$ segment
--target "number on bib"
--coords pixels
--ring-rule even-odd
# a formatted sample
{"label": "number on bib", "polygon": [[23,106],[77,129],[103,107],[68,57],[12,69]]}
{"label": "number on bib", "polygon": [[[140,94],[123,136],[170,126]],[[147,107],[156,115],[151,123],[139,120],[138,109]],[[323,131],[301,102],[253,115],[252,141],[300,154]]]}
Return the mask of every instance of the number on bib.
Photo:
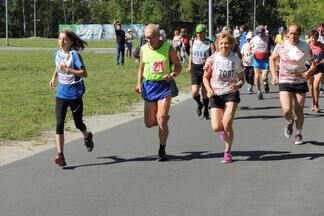
{"label": "number on bib", "polygon": [[150,73],[161,73],[165,72],[166,62],[166,60],[161,60],[163,61],[155,61],[150,63]]}

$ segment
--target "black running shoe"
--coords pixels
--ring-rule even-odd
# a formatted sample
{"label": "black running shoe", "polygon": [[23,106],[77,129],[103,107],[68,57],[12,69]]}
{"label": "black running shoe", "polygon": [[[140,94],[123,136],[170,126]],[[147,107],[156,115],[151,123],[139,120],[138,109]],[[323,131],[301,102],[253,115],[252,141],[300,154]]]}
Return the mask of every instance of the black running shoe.
{"label": "black running shoe", "polygon": [[257,99],[260,100],[264,99],[263,98],[263,94],[260,92],[258,95]]}
{"label": "black running shoe", "polygon": [[157,161],[158,162],[162,162],[169,161],[169,160],[166,155],[166,152],[163,150],[159,150],[158,154],[159,154]]}
{"label": "black running shoe", "polygon": [[205,114],[204,115],[202,120],[209,120],[210,118],[209,119],[209,115],[208,111],[203,113]]}
{"label": "black running shoe", "polygon": [[204,106],[201,102],[200,106],[199,104],[196,111],[196,116],[199,117],[202,115],[202,110]]}
{"label": "black running shoe", "polygon": [[88,152],[91,152],[92,151],[94,147],[93,136],[91,132],[88,132],[88,136],[85,140],[84,138],[84,143],[86,147]]}
{"label": "black running shoe", "polygon": [[61,167],[62,166],[66,166],[65,158],[64,157],[63,152],[62,154],[58,154],[55,159],[55,164],[57,164]]}
{"label": "black running shoe", "polygon": [[270,85],[266,84],[264,86],[265,93],[269,93],[270,89],[269,90],[269,86]]}

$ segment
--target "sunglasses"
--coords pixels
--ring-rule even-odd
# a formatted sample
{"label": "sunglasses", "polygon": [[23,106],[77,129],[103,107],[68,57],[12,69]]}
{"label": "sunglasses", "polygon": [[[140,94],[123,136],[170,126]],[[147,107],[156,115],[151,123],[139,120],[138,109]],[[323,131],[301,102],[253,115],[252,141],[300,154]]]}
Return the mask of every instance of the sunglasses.
{"label": "sunglasses", "polygon": [[196,34],[200,35],[206,33],[204,32],[196,32]]}
{"label": "sunglasses", "polygon": [[257,32],[257,34],[261,34],[261,35],[265,33],[262,31],[261,32]]}

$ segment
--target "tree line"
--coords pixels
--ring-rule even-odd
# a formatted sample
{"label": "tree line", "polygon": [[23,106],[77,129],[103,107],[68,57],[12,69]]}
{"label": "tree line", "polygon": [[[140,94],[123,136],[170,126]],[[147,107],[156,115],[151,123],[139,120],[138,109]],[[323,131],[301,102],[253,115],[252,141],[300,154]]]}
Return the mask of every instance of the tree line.
{"label": "tree line", "polygon": [[[36,35],[40,37],[49,38],[58,37],[59,24],[111,24],[115,19],[126,24],[131,24],[131,0],[8,0],[9,37],[15,38],[30,37],[34,35],[34,4],[36,1],[36,12],[37,30]],[[139,24],[158,23],[167,32],[167,36],[171,38],[175,29],[186,28],[193,29],[193,27],[200,23],[208,24],[208,0],[133,0],[133,24]],[[301,25],[303,29],[309,29],[314,28],[319,24],[324,22],[324,18],[323,14],[324,4],[324,0],[256,0],[256,25],[266,24],[276,32],[278,27],[287,25],[293,23],[297,23]],[[253,29],[254,16],[254,0],[212,0],[214,29],[217,26],[225,26],[227,21],[227,1],[229,2],[229,23],[232,28],[236,25],[244,25],[251,30]],[[0,6],[0,25],[1,29],[0,33],[0,37],[5,37],[5,1],[1,1]]]}

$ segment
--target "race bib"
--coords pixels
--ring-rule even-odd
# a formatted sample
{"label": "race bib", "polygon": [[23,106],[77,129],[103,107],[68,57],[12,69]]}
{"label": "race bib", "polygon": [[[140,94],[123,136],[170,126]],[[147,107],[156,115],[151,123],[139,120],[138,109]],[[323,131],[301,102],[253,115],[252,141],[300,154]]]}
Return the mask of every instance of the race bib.
{"label": "race bib", "polygon": [[166,71],[166,60],[161,60],[163,61],[158,61],[150,62],[150,73],[154,73],[152,74],[158,73],[162,73]]}

